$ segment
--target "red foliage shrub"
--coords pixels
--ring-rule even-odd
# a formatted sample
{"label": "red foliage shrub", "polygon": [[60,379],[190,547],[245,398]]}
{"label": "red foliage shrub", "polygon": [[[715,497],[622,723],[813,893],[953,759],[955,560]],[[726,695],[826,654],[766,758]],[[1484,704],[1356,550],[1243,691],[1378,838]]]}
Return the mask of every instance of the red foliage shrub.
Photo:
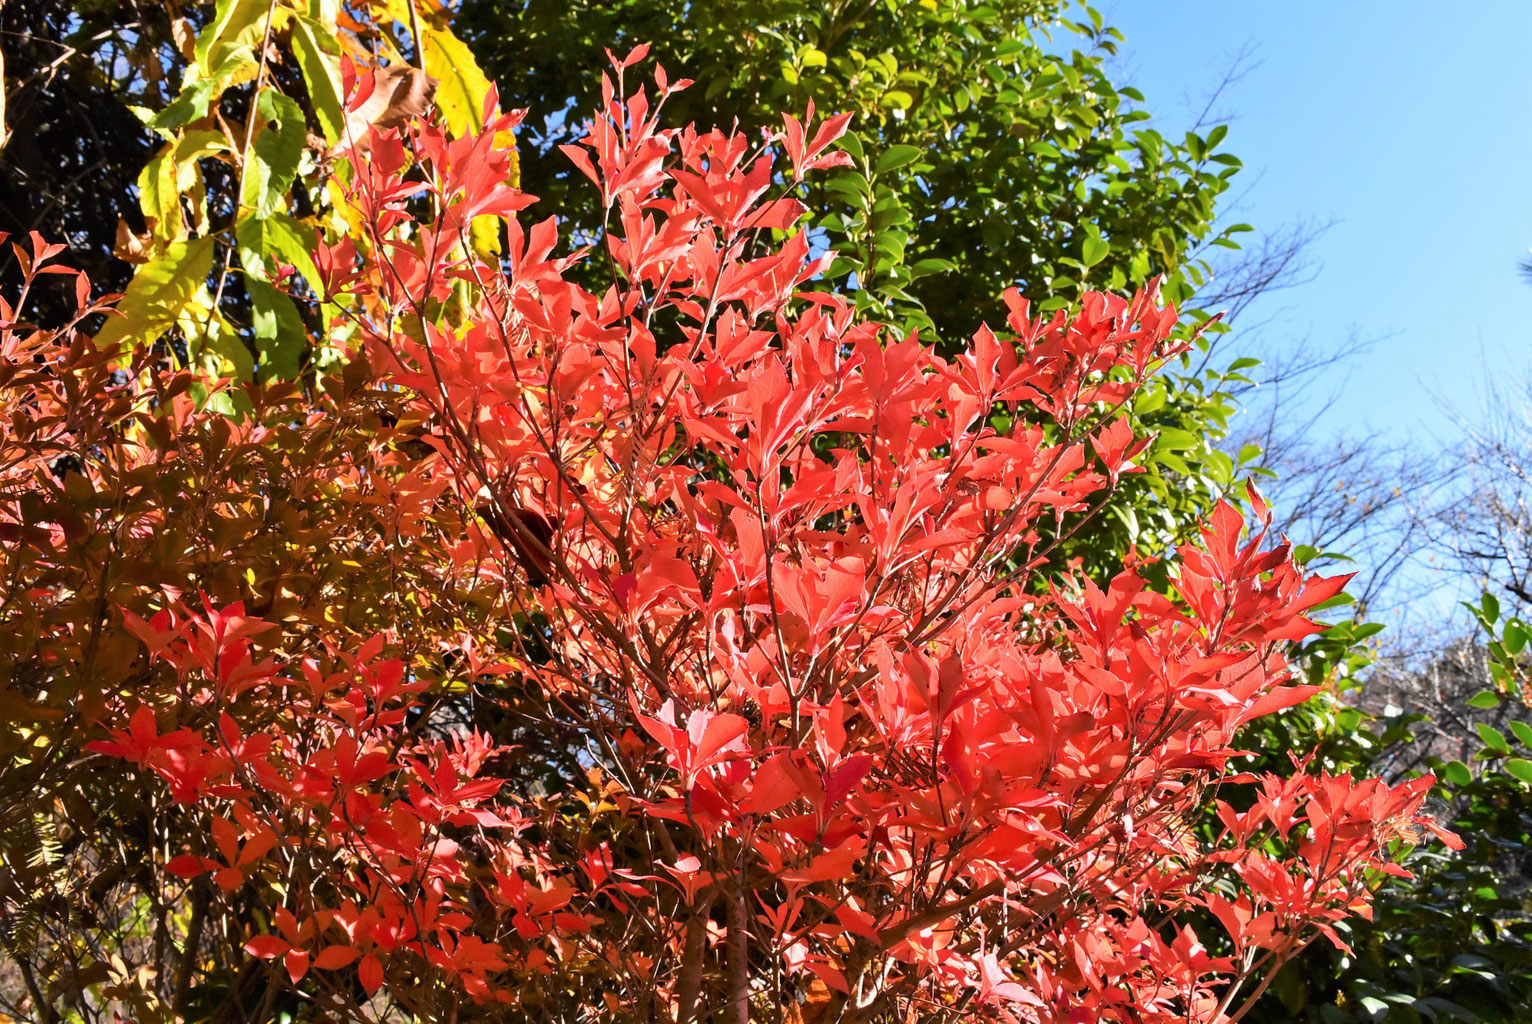
{"label": "red foliage shrub", "polygon": [[[362,528],[373,556],[406,566],[368,642],[325,603],[288,618],[129,579],[97,591],[101,623],[120,622],[148,652],[135,679],[111,677],[103,693],[69,713],[110,726],[88,749],[160,778],[175,805],[160,814],[192,829],[162,866],[204,898],[271,976],[339,1015],[385,996],[432,1020],[470,1018],[498,1001],[530,1019],[1235,1020],[1277,966],[1352,913],[1415,840],[1429,777],[1391,786],[1300,772],[1289,779],[1249,778],[1231,770],[1235,731],[1315,689],[1291,684],[1283,652],[1317,628],[1306,615],[1345,579],[1302,579],[1286,547],[1242,540],[1243,516],[1225,504],[1204,530],[1204,547],[1177,553],[1174,593],[1148,590],[1131,565],[1102,585],[1064,573],[1042,581],[1057,542],[1106,496],[1147,441],[1132,435],[1117,411],[1178,345],[1175,314],[1147,291],[1130,300],[1092,294],[1076,315],[1036,319],[1013,295],[1006,334],[983,329],[954,361],[857,319],[846,301],[799,291],[822,261],[791,194],[804,175],[833,161],[845,118],[785,123],[762,148],[737,135],[661,127],[662,72],[653,98],[624,80],[641,53],[622,61],[573,163],[602,191],[610,229],[595,253],[560,255],[551,219],[525,228],[513,217],[534,199],[506,186],[506,156],[495,141],[515,117],[486,122],[479,135],[450,139],[434,124],[376,133],[352,154],[346,188],[366,235],[318,253],[325,295],[350,312],[334,326],[353,351],[353,386],[274,420],[251,388],[256,412],[233,422],[167,395],[184,384],[214,385],[139,362],[121,384],[103,380],[101,361],[7,327],[3,441],[7,554],[25,549],[32,573],[4,602],[60,600],[46,573],[77,557],[66,523],[42,523],[25,511],[57,450],[84,451],[80,480],[124,479],[123,459],[153,478],[189,436],[224,432],[224,449],[257,460],[274,432],[297,431],[334,458],[301,482],[325,500],[305,507],[301,540],[311,550],[332,542],[326,529]],[[316,432],[373,401],[415,446],[315,444]],[[181,515],[175,505],[220,496],[158,491],[132,528],[150,535]],[[605,258],[608,282],[596,291],[570,270],[582,259]],[[109,433],[90,432],[105,410],[141,403]],[[528,763],[525,737],[541,736],[547,761]],[[487,251],[487,225],[503,230],[503,255]]]}

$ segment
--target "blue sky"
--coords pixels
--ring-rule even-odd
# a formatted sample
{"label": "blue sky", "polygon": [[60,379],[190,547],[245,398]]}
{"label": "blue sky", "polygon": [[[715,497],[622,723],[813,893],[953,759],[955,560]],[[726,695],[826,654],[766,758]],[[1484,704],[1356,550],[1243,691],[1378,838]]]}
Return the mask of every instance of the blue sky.
{"label": "blue sky", "polygon": [[1245,319],[1260,332],[1248,339],[1261,354],[1306,337],[1320,347],[1354,336],[1373,341],[1370,348],[1349,361],[1340,396],[1322,418],[1323,429],[1348,432],[1373,430],[1433,447],[1454,433],[1439,404],[1446,401],[1469,413],[1478,400],[1486,359],[1497,375],[1532,371],[1532,288],[1516,270],[1532,241],[1532,0],[1489,0],[1458,5],[1397,0],[1294,0],[1283,4],[1242,0],[1101,0],[1102,13],[1127,36],[1114,78],[1138,86],[1162,131],[1188,128],[1232,63],[1244,53],[1244,76],[1224,92],[1215,111],[1233,118],[1225,147],[1244,161],[1237,218],[1266,231],[1301,222],[1334,223],[1311,248],[1317,274],[1313,281],[1272,297]]}

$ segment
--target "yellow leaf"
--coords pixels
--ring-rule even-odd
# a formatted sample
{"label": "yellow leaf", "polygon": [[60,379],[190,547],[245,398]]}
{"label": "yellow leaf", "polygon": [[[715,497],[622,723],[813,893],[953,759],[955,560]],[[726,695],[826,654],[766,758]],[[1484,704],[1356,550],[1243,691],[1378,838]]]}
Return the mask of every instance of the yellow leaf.
{"label": "yellow leaf", "polygon": [[436,102],[450,131],[460,137],[469,133],[481,124],[484,99],[491,86],[483,74],[468,47],[449,31],[422,25],[425,72],[439,82],[436,94]]}
{"label": "yellow leaf", "polygon": [[345,118],[344,101],[342,94],[339,55],[333,37],[333,15],[329,22],[329,29],[306,18],[298,17],[293,20],[291,39],[296,58],[305,80],[317,119],[327,141],[332,145],[339,143]]}
{"label": "yellow leaf", "polygon": [[174,155],[175,143],[165,145],[144,167],[137,180],[140,197],[140,204],[150,231],[159,241],[173,241],[183,237],[185,233],[177,184],[177,170]]}
{"label": "yellow leaf", "polygon": [[175,324],[195,295],[202,290],[211,268],[214,246],[211,235],[194,239],[173,241],[160,259],[139,268],[116,308],[121,315],[109,318],[96,337],[96,342],[102,346],[117,342],[150,343]]}
{"label": "yellow leaf", "polygon": [[216,7],[213,20],[196,39],[195,50],[196,62],[206,67],[215,48],[227,45],[253,44],[264,29],[265,17],[270,5],[267,0],[220,0]]}
{"label": "yellow leaf", "polygon": [[481,215],[473,219],[470,230],[471,240],[476,251],[482,254],[497,254],[501,252],[500,243],[500,232],[501,218],[491,215]]}

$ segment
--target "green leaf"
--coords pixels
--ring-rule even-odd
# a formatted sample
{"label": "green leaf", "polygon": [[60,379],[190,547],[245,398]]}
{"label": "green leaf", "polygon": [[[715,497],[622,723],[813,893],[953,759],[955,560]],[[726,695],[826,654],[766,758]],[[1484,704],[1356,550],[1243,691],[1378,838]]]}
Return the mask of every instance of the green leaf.
{"label": "green leaf", "polygon": [[1526,624],[1518,618],[1507,619],[1503,633],[1503,641],[1506,651],[1511,655],[1518,655],[1526,647],[1528,636]]}
{"label": "green leaf", "polygon": [[327,141],[333,145],[341,141],[344,125],[344,105],[340,75],[339,54],[335,47],[332,33],[310,19],[300,15],[292,19],[291,40],[296,59],[303,76],[321,129]]}
{"label": "green leaf", "polygon": [[1500,608],[1498,600],[1493,594],[1486,592],[1482,595],[1480,606],[1482,610],[1484,618],[1491,623],[1497,621],[1499,614]]}
{"label": "green leaf", "polygon": [[1093,232],[1087,234],[1082,244],[1082,253],[1081,260],[1088,267],[1093,266],[1101,262],[1110,253],[1110,244],[1097,233]]}
{"label": "green leaf", "polygon": [[[188,130],[180,137],[175,146],[174,159],[178,165],[183,165],[208,156],[230,150],[228,141],[221,130],[210,129]],[[184,180],[178,173],[178,181]]]}
{"label": "green leaf", "polygon": [[148,126],[154,130],[169,131],[206,116],[212,99],[219,90],[219,82],[215,77],[191,82],[184,86],[173,102],[169,104],[151,119]]}
{"label": "green leaf", "polygon": [[1146,416],[1156,411],[1165,405],[1167,398],[1167,392],[1161,388],[1152,388],[1141,392],[1134,405],[1134,413],[1139,416]]}
{"label": "green leaf", "polygon": [[1126,503],[1110,505],[1110,510],[1123,525],[1130,543],[1136,543],[1140,533],[1140,525],[1136,514],[1132,506]]}
{"label": "green leaf", "polygon": [[1445,780],[1456,786],[1466,786],[1472,782],[1472,773],[1466,764],[1458,760],[1452,760],[1443,766],[1442,775]]}
{"label": "green leaf", "polygon": [[248,275],[245,282],[252,301],[252,323],[262,376],[266,378],[289,379],[297,376],[302,356],[307,347],[307,336],[301,317],[291,297],[274,286]]}
{"label": "green leaf", "polygon": [[243,178],[242,206],[253,209],[258,217],[268,217],[286,207],[287,194],[296,175],[306,141],[307,132],[303,112],[295,101],[274,89],[267,88],[261,91],[257,109],[266,123],[257,134]]}
{"label": "green leaf", "polygon": [[116,307],[121,316],[110,317],[96,336],[96,343],[103,346],[113,343],[150,343],[174,325],[187,305],[204,285],[211,270],[215,242],[210,235],[194,239],[172,242],[160,259],[139,268]]}
{"label": "green leaf", "polygon": [[266,218],[257,218],[247,215],[236,224],[236,239],[240,249],[241,262],[247,271],[263,278],[267,277],[264,261],[271,257],[279,258],[281,262],[292,264],[311,289],[317,293],[321,286],[318,270],[311,256],[316,247],[316,234],[312,227],[281,212]]}
{"label": "green leaf", "polygon": [[1198,436],[1187,430],[1176,428],[1167,428],[1159,432],[1154,444],[1156,451],[1178,451],[1196,448],[1200,442]]}
{"label": "green leaf", "polygon": [[1501,753],[1510,753],[1510,747],[1504,735],[1497,729],[1485,723],[1476,723],[1475,728],[1482,740],[1488,748]]}
{"label": "green leaf", "polygon": [[1360,1001],[1364,1009],[1373,1014],[1386,1014],[1390,1008],[1388,1003],[1375,997],[1365,995],[1360,997]]}
{"label": "green leaf", "polygon": [[918,147],[910,145],[896,145],[888,147],[879,157],[874,168],[875,174],[881,174],[912,163],[921,156],[921,151]]}
{"label": "green leaf", "polygon": [[1512,731],[1523,746],[1532,749],[1532,726],[1520,721],[1512,721],[1509,726]]}
{"label": "green leaf", "polygon": [[1489,709],[1498,706],[1501,699],[1498,693],[1488,690],[1481,690],[1467,701],[1468,706],[1480,709]]}
{"label": "green leaf", "polygon": [[1521,758],[1510,758],[1505,765],[1505,770],[1521,782],[1532,784],[1532,761]]}
{"label": "green leaf", "polygon": [[[249,350],[238,334],[219,312],[211,308],[211,298],[204,287],[182,310],[176,324],[186,339],[188,350],[194,364],[210,375],[238,381],[250,380],[254,375],[254,365]],[[226,388],[208,400],[208,407],[227,415],[239,414],[249,409],[248,395],[241,389]]]}
{"label": "green leaf", "polygon": [[213,99],[230,86],[254,79],[260,71],[253,48],[264,32],[267,12],[272,6],[265,0],[220,0],[213,18],[196,40],[193,62],[188,69],[178,96],[148,123],[152,129],[171,130],[206,116]]}

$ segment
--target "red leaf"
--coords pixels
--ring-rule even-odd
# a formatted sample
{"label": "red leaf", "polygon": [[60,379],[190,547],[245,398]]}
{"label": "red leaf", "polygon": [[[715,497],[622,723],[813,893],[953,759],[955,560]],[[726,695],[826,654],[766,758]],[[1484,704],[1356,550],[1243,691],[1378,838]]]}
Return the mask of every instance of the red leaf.
{"label": "red leaf", "polygon": [[173,858],[165,864],[164,869],[167,873],[188,879],[196,877],[204,873],[213,862],[191,855],[181,855]]}
{"label": "red leaf", "polygon": [[284,958],[284,965],[292,982],[296,984],[305,976],[310,967],[310,957],[306,952],[299,950],[291,950]]}
{"label": "red leaf", "polygon": [[291,948],[290,944],[278,936],[270,934],[257,936],[246,942],[244,948],[249,955],[262,959],[272,959],[288,952]]}
{"label": "red leaf", "polygon": [[1237,724],[1243,724],[1254,719],[1286,709],[1307,701],[1311,697],[1325,688],[1320,685],[1297,685],[1280,687],[1257,699],[1240,717]]}
{"label": "red leaf", "polygon": [[384,973],[381,963],[375,955],[369,954],[362,958],[358,966],[358,978],[366,993],[370,996],[374,995],[381,986],[384,979]]}
{"label": "red leaf", "polygon": [[339,945],[331,945],[319,953],[313,960],[313,967],[322,970],[335,970],[347,965],[358,958],[358,951],[351,947]]}

